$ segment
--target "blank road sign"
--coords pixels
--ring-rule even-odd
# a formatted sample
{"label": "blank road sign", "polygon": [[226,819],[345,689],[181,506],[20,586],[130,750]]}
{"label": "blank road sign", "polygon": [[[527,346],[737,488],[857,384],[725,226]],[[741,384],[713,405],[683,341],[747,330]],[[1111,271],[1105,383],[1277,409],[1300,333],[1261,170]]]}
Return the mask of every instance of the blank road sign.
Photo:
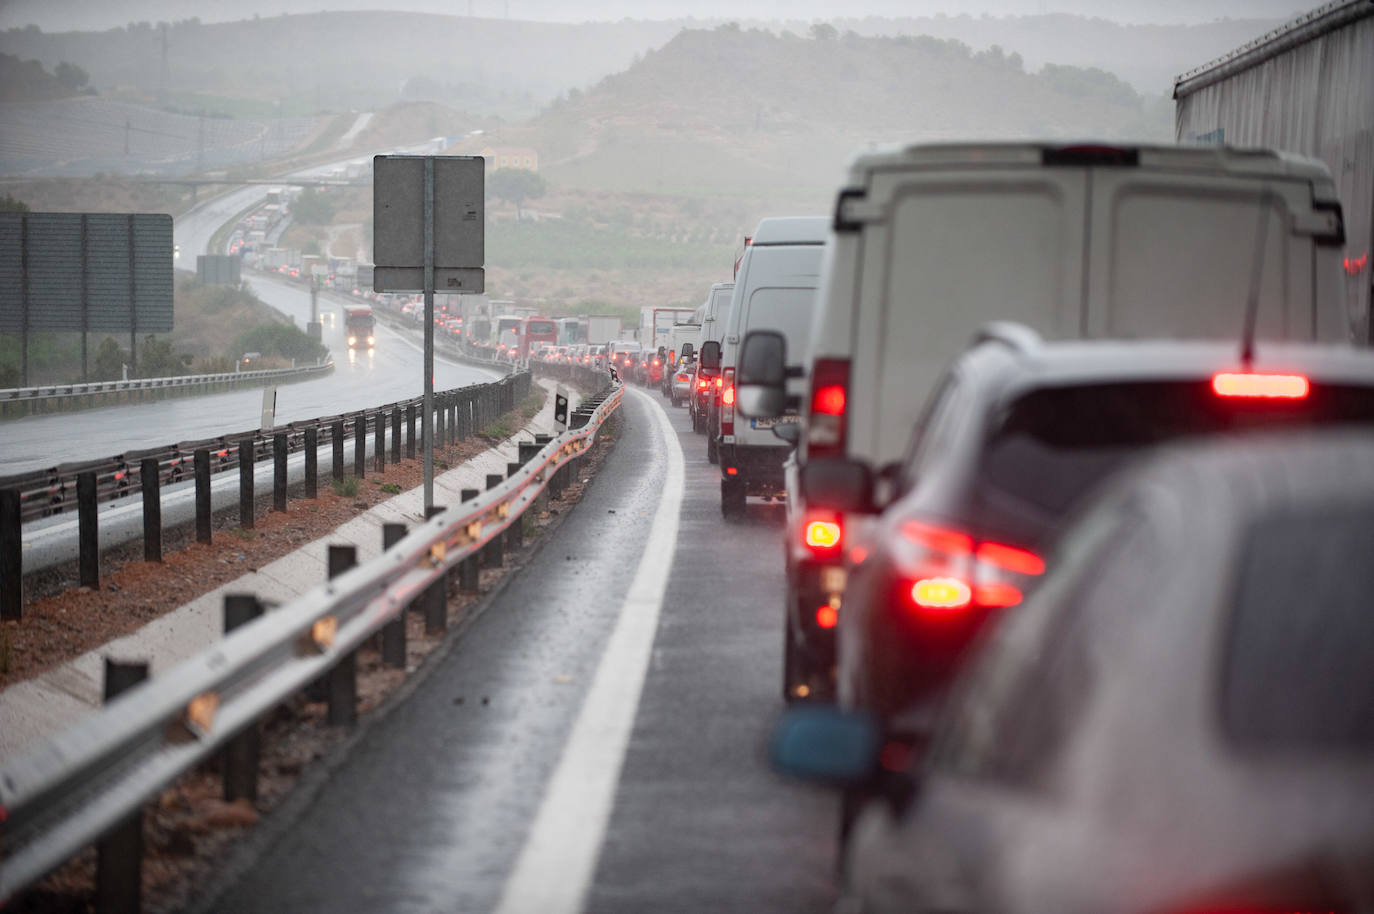
{"label": "blank road sign", "polygon": [[167,332],[173,328],[172,218],[167,214],[63,213],[8,213],[0,213],[0,331],[119,332],[124,331]]}
{"label": "blank road sign", "polygon": [[374,161],[374,259],[373,290],[379,292],[424,291],[425,241],[425,159],[433,161],[433,200],[434,292],[484,292],[484,158],[473,156],[375,156]]}

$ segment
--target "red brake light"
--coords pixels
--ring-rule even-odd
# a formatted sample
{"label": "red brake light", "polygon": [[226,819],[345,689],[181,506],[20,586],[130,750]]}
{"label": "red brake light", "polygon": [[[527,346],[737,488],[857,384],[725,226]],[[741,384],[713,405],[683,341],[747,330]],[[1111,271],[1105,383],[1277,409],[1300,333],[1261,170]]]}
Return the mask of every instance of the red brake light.
{"label": "red brake light", "polygon": [[1224,372],[1213,376],[1212,387],[1217,396],[1235,398],[1301,399],[1308,397],[1310,386],[1307,378],[1301,375]]}
{"label": "red brake light", "polygon": [[733,384],[731,387],[725,388],[722,397],[722,402],[727,406],[733,406],[735,399],[735,394]]}
{"label": "red brake light", "polygon": [[850,368],[848,360],[821,358],[814,361],[811,377],[812,393],[810,400],[807,439],[808,458],[841,456],[845,450],[847,434],[846,411]]}
{"label": "red brake light", "polygon": [[722,387],[723,380],[720,376],[715,379],[715,385],[718,389]]}
{"label": "red brake light", "polygon": [[838,622],[838,610],[827,604],[819,607],[816,611],[816,623],[819,628],[824,629],[831,629],[835,628]]}
{"label": "red brake light", "polygon": [[954,556],[967,556],[973,553],[973,539],[966,534],[917,522],[911,521],[902,526],[902,535],[912,542],[927,546],[944,554]]}
{"label": "red brake light", "polygon": [[708,382],[704,379],[700,379],[698,382],[698,390],[704,390],[708,388]]}
{"label": "red brake light", "polygon": [[978,561],[1021,574],[1036,576],[1043,574],[1045,567],[1044,561],[1038,556],[1026,550],[991,542],[979,543],[976,552],[976,557]]}
{"label": "red brake light", "polygon": [[816,390],[813,395],[813,412],[826,415],[835,416],[843,415],[845,406],[845,389],[837,385],[830,385]]}
{"label": "red brake light", "polygon": [[967,583],[955,577],[936,577],[917,580],[911,587],[911,595],[914,602],[920,607],[932,609],[960,609],[969,605],[973,595]]}
{"label": "red brake light", "polygon": [[834,521],[812,520],[806,524],[804,537],[806,545],[814,549],[823,550],[829,550],[838,548],[841,542],[842,530],[841,525]]}

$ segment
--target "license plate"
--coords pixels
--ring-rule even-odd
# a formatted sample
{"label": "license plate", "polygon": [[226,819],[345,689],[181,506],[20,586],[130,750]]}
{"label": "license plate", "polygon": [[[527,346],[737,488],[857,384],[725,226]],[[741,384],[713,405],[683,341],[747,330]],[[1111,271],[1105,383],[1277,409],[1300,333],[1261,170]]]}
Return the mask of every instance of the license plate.
{"label": "license plate", "polygon": [[779,425],[797,424],[797,416],[781,416],[783,417],[759,418],[752,418],[750,421],[750,427],[754,429],[769,429]]}

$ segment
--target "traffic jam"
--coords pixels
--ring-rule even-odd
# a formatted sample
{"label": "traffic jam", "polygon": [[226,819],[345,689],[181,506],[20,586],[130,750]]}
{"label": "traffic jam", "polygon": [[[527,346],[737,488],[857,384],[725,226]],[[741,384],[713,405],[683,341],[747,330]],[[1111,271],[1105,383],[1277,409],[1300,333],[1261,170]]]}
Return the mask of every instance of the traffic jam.
{"label": "traffic jam", "polygon": [[1364,559],[1374,521],[1374,354],[1356,343],[1342,285],[1343,215],[1327,168],[1292,156],[1221,148],[1021,144],[916,145],[857,158],[829,216],[764,218],[744,244],[731,281],[711,284],[700,307],[640,341],[548,347],[532,357],[604,366],[621,382],[659,391],[671,410],[685,409],[705,460],[717,467],[722,523],[739,523],[762,505],[782,506],[786,585],[778,606],[783,712],[770,742],[774,769],[839,796],[837,876],[845,911],[1269,912],[1374,910],[1374,565]]}

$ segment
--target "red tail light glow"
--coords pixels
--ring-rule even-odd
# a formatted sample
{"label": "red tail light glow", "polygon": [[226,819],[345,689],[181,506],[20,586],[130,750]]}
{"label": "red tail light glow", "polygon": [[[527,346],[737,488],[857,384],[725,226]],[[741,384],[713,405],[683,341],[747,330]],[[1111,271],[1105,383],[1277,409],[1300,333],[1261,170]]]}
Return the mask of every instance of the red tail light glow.
{"label": "red tail light glow", "polygon": [[734,387],[733,386],[725,388],[722,397],[722,402],[728,406],[733,406],[735,401]]}
{"label": "red tail light glow", "polygon": [[1232,398],[1300,399],[1307,398],[1311,385],[1306,377],[1299,375],[1224,372],[1213,375],[1212,384],[1213,390],[1218,396]]}
{"label": "red tail light glow", "polygon": [[842,529],[840,524],[834,521],[812,520],[806,524],[804,537],[806,545],[816,550],[831,550],[839,547],[842,535]]}
{"label": "red tail light glow", "polygon": [[698,390],[704,390],[708,388],[708,382],[704,379],[700,379],[697,384]]}
{"label": "red tail light glow", "polygon": [[913,520],[902,524],[900,545],[893,546],[894,558],[905,580],[909,582],[909,598],[914,607],[923,610],[955,610],[973,607],[988,609],[1013,607],[1022,603],[1029,583],[1045,572],[1045,560],[1031,551],[991,541],[979,542],[967,533],[938,525]]}
{"label": "red tail light glow", "polygon": [[913,584],[911,590],[912,599],[918,606],[933,609],[961,609],[971,604],[973,593],[967,583],[955,577],[922,578]]}
{"label": "red tail light glow", "polygon": [[812,393],[810,400],[807,442],[809,458],[841,456],[845,451],[847,434],[846,413],[850,365],[847,359],[818,358],[813,364],[811,377]]}
{"label": "red tail light glow", "polygon": [[838,622],[838,610],[827,604],[819,607],[816,611],[816,623],[819,628],[824,629],[831,629],[835,628]]}

